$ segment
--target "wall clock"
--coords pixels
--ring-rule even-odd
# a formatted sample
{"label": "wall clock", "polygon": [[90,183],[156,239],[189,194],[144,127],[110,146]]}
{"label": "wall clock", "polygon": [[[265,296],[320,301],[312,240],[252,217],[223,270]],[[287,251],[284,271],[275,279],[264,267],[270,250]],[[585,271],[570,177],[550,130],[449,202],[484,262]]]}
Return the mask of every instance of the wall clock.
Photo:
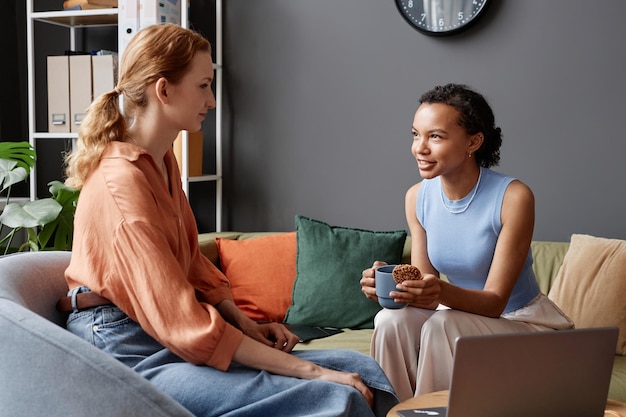
{"label": "wall clock", "polygon": [[396,4],[400,12],[407,22],[420,32],[433,36],[443,36],[457,33],[465,29],[475,22],[484,12],[490,0],[395,0]]}

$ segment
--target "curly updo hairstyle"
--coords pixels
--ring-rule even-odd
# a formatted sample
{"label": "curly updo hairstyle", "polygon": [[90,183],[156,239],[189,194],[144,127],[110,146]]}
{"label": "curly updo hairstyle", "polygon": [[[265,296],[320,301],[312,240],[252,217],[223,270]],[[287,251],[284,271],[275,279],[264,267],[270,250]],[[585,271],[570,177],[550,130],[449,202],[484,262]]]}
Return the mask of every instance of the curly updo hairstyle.
{"label": "curly updo hairstyle", "polygon": [[459,114],[458,124],[465,129],[467,133],[471,135],[482,132],[485,140],[475,154],[476,161],[481,166],[487,168],[498,165],[500,158],[500,149],[502,142],[501,129],[495,125],[495,118],[492,110],[484,97],[465,85],[457,84],[448,84],[443,86],[438,86],[422,95],[419,100],[420,104],[425,103],[429,104],[440,103],[448,105],[456,109]]}

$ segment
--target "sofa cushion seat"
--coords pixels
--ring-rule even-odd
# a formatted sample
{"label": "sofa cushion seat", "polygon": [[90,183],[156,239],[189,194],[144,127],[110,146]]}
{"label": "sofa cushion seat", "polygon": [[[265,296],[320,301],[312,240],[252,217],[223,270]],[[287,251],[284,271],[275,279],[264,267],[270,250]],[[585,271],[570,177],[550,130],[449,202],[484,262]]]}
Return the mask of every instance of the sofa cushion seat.
{"label": "sofa cushion seat", "polygon": [[[547,295],[559,272],[561,266],[570,246],[570,242],[532,241],[531,248],[534,259],[533,268],[541,290]],[[373,330],[369,329],[352,330],[344,328],[342,333],[296,345],[296,349],[322,349],[349,348],[369,355],[370,342]],[[219,265],[219,259],[215,245],[215,237],[217,236],[235,239],[247,239],[278,232],[257,232],[253,233],[237,232],[205,233],[199,236],[201,250],[210,260]],[[615,355],[614,365],[609,393],[609,398],[620,401],[626,402],[626,356]],[[407,237],[404,245],[401,263],[410,263],[410,255],[411,237]]]}
{"label": "sofa cushion seat", "polygon": [[373,329],[343,329],[342,333],[337,334],[321,339],[316,339],[296,345],[295,350],[322,349],[350,349],[355,350],[367,355],[370,355],[370,343],[373,332]]}

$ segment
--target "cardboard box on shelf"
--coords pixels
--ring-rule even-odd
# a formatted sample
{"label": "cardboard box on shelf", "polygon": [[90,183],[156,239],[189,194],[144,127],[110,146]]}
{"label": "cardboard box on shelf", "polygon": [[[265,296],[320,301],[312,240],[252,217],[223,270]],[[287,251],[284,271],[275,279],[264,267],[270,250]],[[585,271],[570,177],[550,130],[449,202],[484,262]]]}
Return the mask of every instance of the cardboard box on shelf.
{"label": "cardboard box on shelf", "polygon": [[65,0],[63,3],[63,8],[66,9],[72,8],[78,6],[89,5],[93,5],[103,7],[108,7],[113,8],[118,7],[118,0]]}

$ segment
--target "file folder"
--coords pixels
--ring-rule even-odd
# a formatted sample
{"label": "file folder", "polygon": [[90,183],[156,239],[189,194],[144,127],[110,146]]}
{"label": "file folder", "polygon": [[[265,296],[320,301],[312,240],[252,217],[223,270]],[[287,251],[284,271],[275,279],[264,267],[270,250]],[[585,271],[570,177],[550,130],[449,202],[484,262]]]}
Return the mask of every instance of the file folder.
{"label": "file folder", "polygon": [[114,89],[117,81],[117,56],[113,55],[95,55],[91,57],[92,59],[92,78],[93,98],[94,100],[101,95]]}
{"label": "file folder", "polygon": [[70,93],[70,132],[78,132],[78,129],[92,100],[92,72],[91,55],[69,55]]}
{"label": "file folder", "polygon": [[70,127],[69,76],[69,61],[68,56],[47,56],[47,79],[48,101],[48,131],[51,133],[70,133]]}
{"label": "file folder", "polygon": [[121,57],[129,41],[134,35],[139,30],[150,25],[169,23],[181,25],[181,0],[118,0],[118,54]]}

